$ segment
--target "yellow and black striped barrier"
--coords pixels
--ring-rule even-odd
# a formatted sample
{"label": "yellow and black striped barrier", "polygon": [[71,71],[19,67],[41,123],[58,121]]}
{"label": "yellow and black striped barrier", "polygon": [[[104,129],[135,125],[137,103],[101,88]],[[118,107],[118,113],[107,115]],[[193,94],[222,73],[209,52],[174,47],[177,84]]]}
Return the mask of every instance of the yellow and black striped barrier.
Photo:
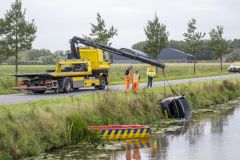
{"label": "yellow and black striped barrier", "polygon": [[92,130],[97,130],[100,135],[102,135],[103,139],[108,139],[112,140],[116,139],[133,139],[144,138],[148,138],[150,134],[150,129],[148,126],[138,125],[113,125],[109,126],[89,126],[89,129]]}

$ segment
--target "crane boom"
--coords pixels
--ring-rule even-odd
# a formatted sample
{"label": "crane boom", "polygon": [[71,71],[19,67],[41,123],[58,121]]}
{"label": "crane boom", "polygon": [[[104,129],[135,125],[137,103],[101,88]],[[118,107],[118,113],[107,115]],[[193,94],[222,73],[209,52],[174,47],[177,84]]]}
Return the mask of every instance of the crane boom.
{"label": "crane boom", "polygon": [[75,45],[76,44],[84,44],[84,45],[100,49],[104,51],[122,56],[145,63],[158,67],[165,69],[165,65],[157,61],[144,56],[140,56],[137,52],[134,54],[132,54],[128,52],[122,51],[118,49],[104,45],[98,43],[93,41],[89,40],[74,36],[70,41],[71,48],[71,52],[72,54],[75,58],[79,58],[78,50]]}

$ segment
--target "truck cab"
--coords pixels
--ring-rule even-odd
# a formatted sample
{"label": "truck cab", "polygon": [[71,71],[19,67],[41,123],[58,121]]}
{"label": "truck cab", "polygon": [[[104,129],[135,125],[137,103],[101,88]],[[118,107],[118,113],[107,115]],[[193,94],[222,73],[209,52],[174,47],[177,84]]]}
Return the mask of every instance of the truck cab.
{"label": "truck cab", "polygon": [[86,60],[90,62],[93,70],[100,69],[109,69],[111,62],[112,62],[109,54],[107,53],[109,52],[104,52],[103,50],[92,48],[81,48],[79,49],[80,59],[82,60]]}

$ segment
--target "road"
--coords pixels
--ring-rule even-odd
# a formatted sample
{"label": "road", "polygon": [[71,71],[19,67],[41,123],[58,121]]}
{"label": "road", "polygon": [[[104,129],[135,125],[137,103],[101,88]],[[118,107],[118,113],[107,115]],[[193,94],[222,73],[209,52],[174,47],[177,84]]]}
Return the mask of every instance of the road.
{"label": "road", "polygon": [[[99,92],[103,92],[102,91],[91,89],[80,89],[80,90],[66,94],[67,93],[58,94],[54,93],[36,94],[24,94],[26,93],[18,94],[0,95],[0,105],[3,104],[10,104],[26,102],[43,99],[55,98],[63,96],[72,96],[90,94]],[[171,85],[174,85],[184,83],[193,82],[191,83],[197,82],[201,82],[215,80],[219,80],[235,78],[240,78],[240,74],[231,74],[227,75],[224,75],[208,77],[194,78],[183,79],[175,80],[171,80],[169,81]],[[113,90],[117,90],[122,91],[124,90],[124,85],[115,85],[111,86],[112,91]],[[159,87],[164,86],[164,82],[162,81],[156,81],[158,82],[153,82],[153,87]],[[146,87],[146,83],[140,83],[139,87],[142,88]]]}

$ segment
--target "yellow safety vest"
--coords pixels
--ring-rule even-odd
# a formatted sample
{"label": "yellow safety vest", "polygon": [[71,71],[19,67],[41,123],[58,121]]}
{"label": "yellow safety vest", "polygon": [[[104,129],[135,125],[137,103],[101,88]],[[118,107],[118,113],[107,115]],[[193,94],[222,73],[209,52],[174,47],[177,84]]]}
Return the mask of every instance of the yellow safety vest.
{"label": "yellow safety vest", "polygon": [[156,71],[154,67],[149,67],[147,70],[147,76],[151,77],[155,77],[156,75]]}
{"label": "yellow safety vest", "polygon": [[139,74],[134,74],[133,77],[133,83],[138,83],[139,79]]}

